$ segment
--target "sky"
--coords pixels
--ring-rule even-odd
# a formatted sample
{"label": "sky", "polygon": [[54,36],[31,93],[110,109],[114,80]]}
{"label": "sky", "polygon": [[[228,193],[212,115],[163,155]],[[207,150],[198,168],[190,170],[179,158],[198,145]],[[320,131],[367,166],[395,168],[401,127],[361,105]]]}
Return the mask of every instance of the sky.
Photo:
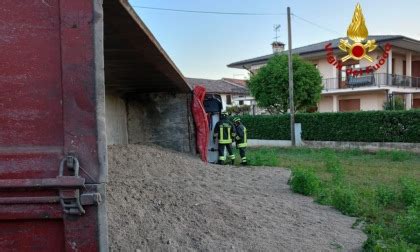
{"label": "sky", "polygon": [[[228,68],[227,64],[272,53],[271,44],[275,39],[274,25],[280,24],[279,40],[285,43],[287,48],[287,16],[285,15],[287,7],[291,7],[291,12],[297,16],[316,24],[311,24],[296,17],[292,17],[292,44],[293,48],[345,36],[347,28],[350,23],[357,1],[361,4],[370,35],[401,35],[420,40],[420,29],[418,18],[420,14],[420,0],[362,0],[358,1],[352,0],[344,1],[328,0],[193,0],[129,0],[135,10],[177,66],[186,77],[217,79],[225,77],[243,79],[248,77],[248,72],[244,70]],[[137,6],[193,10],[228,12],[280,13],[275,16],[246,16],[205,14],[170,12],[138,8]]]}

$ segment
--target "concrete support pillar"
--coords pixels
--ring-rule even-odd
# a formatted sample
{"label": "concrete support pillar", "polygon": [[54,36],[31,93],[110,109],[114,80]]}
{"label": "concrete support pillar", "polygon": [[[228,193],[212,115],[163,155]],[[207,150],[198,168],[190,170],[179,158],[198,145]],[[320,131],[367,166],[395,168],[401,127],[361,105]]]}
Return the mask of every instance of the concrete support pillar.
{"label": "concrete support pillar", "polygon": [[328,86],[329,89],[337,89],[339,88],[339,84],[340,80],[338,80],[338,71],[339,71],[335,66],[331,66],[332,68],[332,77],[334,81],[331,83],[326,83],[331,85]]}
{"label": "concrete support pillar", "polygon": [[295,123],[295,138],[296,146],[301,146],[303,145],[302,138],[302,127],[301,123]]}
{"label": "concrete support pillar", "polygon": [[[412,54],[413,53],[409,52],[407,53],[406,54],[406,76],[411,77],[412,75]],[[412,82],[413,82],[411,78],[407,78],[409,79],[409,86],[412,87]]]}
{"label": "concrete support pillar", "polygon": [[393,72],[392,63],[393,53],[392,48],[389,52],[389,55],[387,61],[387,67],[388,81],[388,85],[392,85],[392,78],[390,78],[390,76]]}
{"label": "concrete support pillar", "polygon": [[408,110],[412,109],[413,101],[413,94],[406,94],[405,98],[406,108]]}
{"label": "concrete support pillar", "polygon": [[339,96],[335,95],[333,97],[333,112],[339,112],[339,102],[338,97]]}
{"label": "concrete support pillar", "polygon": [[412,76],[412,54],[413,53],[410,52],[406,53],[406,76]]}

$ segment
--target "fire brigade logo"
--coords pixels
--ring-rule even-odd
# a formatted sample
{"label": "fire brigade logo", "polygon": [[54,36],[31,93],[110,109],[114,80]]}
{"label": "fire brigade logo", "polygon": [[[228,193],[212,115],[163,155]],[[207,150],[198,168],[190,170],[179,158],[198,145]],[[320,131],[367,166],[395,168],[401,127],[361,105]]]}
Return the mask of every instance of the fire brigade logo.
{"label": "fire brigade logo", "polygon": [[[355,9],[351,24],[349,26],[347,32],[347,36],[355,43],[351,44],[348,39],[341,39],[339,45],[339,49],[349,54],[341,58],[342,62],[344,62],[350,59],[358,60],[365,59],[373,63],[373,59],[367,53],[374,51],[377,47],[375,40],[366,40],[368,37],[368,30],[365,23],[365,19],[363,15],[362,8],[358,2]],[[367,41],[364,43],[362,42]]]}
{"label": "fire brigade logo", "polygon": [[[371,52],[378,47],[375,40],[368,40],[368,30],[366,26],[365,21],[360,4],[357,4],[354,13],[351,24],[349,26],[347,32],[347,37],[354,43],[350,43],[348,39],[340,39],[338,47],[341,51],[343,51],[347,54],[339,60],[334,54],[334,48],[331,42],[325,45],[326,54],[328,63],[334,66],[337,70],[341,71],[344,65],[343,62],[352,59],[357,62],[363,59],[372,62],[375,60],[367,54]],[[386,43],[383,47],[383,51],[382,55],[376,55],[378,60],[372,65],[362,68],[358,68],[346,67],[346,72],[347,76],[361,76],[365,74],[370,74],[382,67],[388,60],[392,46],[390,43]]]}

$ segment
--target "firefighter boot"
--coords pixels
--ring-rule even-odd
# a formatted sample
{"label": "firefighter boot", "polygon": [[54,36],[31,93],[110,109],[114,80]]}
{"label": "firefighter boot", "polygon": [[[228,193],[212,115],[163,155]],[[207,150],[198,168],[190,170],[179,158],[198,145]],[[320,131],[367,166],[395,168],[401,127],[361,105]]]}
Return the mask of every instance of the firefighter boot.
{"label": "firefighter boot", "polygon": [[229,158],[231,162],[231,165],[234,165],[235,159],[235,155],[229,155]]}

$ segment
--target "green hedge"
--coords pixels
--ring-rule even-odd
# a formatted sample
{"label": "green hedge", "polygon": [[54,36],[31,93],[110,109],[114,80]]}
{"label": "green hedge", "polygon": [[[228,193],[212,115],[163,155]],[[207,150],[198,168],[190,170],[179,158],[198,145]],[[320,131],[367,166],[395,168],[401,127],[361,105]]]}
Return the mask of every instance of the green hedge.
{"label": "green hedge", "polygon": [[[327,141],[345,141],[368,142],[403,142],[420,143],[420,110],[414,110],[410,111],[385,111],[363,112],[339,113],[308,113],[296,114],[296,122],[302,124],[302,137],[304,140]],[[242,116],[241,118],[248,131],[248,138],[253,139],[290,140],[290,124],[289,115],[276,115],[274,116]]]}

